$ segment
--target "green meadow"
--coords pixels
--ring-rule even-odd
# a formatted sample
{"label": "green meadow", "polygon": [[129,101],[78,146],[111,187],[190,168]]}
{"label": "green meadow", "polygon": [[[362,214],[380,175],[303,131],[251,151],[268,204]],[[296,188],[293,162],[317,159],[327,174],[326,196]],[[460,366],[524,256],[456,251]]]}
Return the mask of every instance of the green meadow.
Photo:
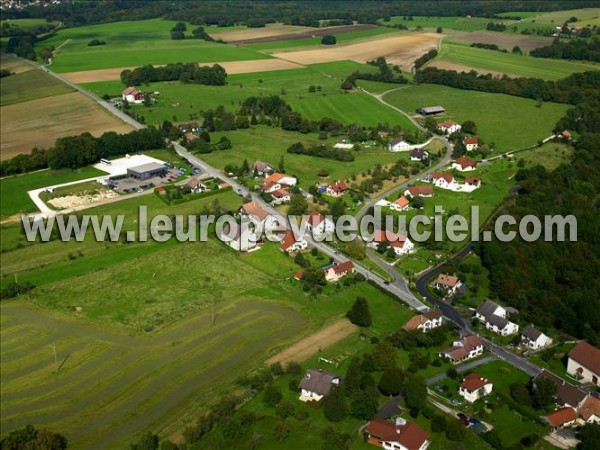
{"label": "green meadow", "polygon": [[[293,110],[298,112],[310,120],[319,120],[324,117],[329,117],[346,124],[355,123],[368,126],[380,123],[396,124],[406,129],[412,129],[413,125],[404,117],[371,97],[359,91],[345,93],[340,88],[342,79],[355,70],[369,71],[373,67],[347,61],[336,63],[317,64],[307,68],[244,74],[228,75],[226,86],[207,86],[172,82],[152,83],[143,89],[160,91],[160,97],[157,104],[151,107],[134,107],[134,111],[143,116],[147,123],[157,124],[167,120],[178,122],[186,121],[199,116],[200,112],[222,105],[229,111],[237,111],[242,101],[251,96],[278,95],[291,105]],[[119,81],[109,82],[88,83],[83,86],[100,96],[106,94],[118,96],[124,87]],[[309,93],[309,86],[321,87],[315,92]]]}
{"label": "green meadow", "polygon": [[439,27],[464,31],[486,30],[486,24],[492,20],[488,18],[472,17],[437,17],[415,16],[412,17],[413,20],[407,20],[402,16],[394,16],[387,22],[382,22],[383,24],[392,26],[398,24],[402,24],[406,26],[411,30],[419,27],[430,30]]}
{"label": "green meadow", "polygon": [[562,79],[574,73],[599,69],[600,65],[592,63],[535,58],[524,55],[516,55],[461,45],[444,43],[438,58],[439,60],[483,70],[505,73],[512,76],[533,77],[548,80],[557,80]]}
{"label": "green meadow", "polygon": [[[66,72],[113,68],[141,66],[148,64],[156,65],[181,62],[215,62],[252,60],[269,58],[269,56],[245,48],[193,39],[179,40],[170,40],[170,30],[176,22],[159,19],[119,22],[60,30],[55,36],[40,43],[38,47],[52,45],[56,47],[61,46],[52,62],[52,70],[58,72]],[[105,40],[106,45],[90,47],[86,44],[93,39]],[[195,26],[188,24],[188,36]]]}
{"label": "green meadow", "polygon": [[566,10],[547,12],[510,12],[498,14],[498,16],[518,16],[524,19],[520,23],[520,24],[524,23],[529,25],[538,24],[549,24],[555,26],[560,26],[566,21],[572,17],[575,17],[579,20],[570,25],[579,27],[588,25],[592,26],[596,25],[600,25],[600,8],[583,8],[581,9]]}
{"label": "green meadow", "polygon": [[569,105],[550,103],[543,103],[539,108],[534,100],[507,95],[457,89],[439,85],[424,84],[390,92],[384,96],[386,101],[410,113],[423,106],[440,104],[447,110],[443,119],[451,119],[460,123],[471,119],[477,124],[477,133],[486,143],[495,145],[495,150],[503,152],[523,148],[534,145],[540,140],[550,136],[556,123],[565,113]]}

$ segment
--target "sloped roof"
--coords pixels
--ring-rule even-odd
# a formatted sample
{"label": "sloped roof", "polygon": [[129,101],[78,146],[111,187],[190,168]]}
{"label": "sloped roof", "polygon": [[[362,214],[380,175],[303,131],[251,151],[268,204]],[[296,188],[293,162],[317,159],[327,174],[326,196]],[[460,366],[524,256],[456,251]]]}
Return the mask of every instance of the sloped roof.
{"label": "sloped roof", "polygon": [[337,274],[342,274],[354,269],[354,265],[352,261],[346,261],[335,265],[330,268]]}
{"label": "sloped roof", "polygon": [[451,173],[445,172],[437,172],[432,175],[433,180],[443,179],[449,184],[453,182],[454,178]]}
{"label": "sloped roof", "polygon": [[407,331],[412,331],[417,329],[422,325],[426,323],[428,319],[423,315],[416,315],[409,319],[407,323],[403,326],[403,329]]}
{"label": "sloped roof", "polygon": [[475,167],[477,166],[477,162],[469,158],[463,156],[458,158],[455,162],[456,164],[460,165],[463,169],[469,167]]}
{"label": "sloped roof", "polygon": [[501,306],[496,303],[490,300],[486,300],[481,304],[480,304],[476,311],[480,314],[487,318],[490,316],[494,315],[495,310]]}
{"label": "sloped roof", "polygon": [[286,251],[297,242],[297,241],[292,230],[288,230],[283,239],[280,245],[280,249],[283,251]]}
{"label": "sloped roof", "polygon": [[590,417],[594,416],[600,417],[600,399],[593,394],[590,394],[584,402],[579,409],[579,415],[586,421],[590,419]]}
{"label": "sloped roof", "polygon": [[420,186],[413,186],[407,189],[412,196],[414,196],[433,195],[433,186],[429,185],[422,185]]}
{"label": "sloped roof", "polygon": [[477,137],[465,137],[467,138],[463,139],[463,142],[465,145],[470,144],[478,144],[479,142],[479,141]]}
{"label": "sloped roof", "polygon": [[472,177],[468,177],[465,179],[465,183],[470,185],[479,184],[481,180],[479,179],[481,178]]}
{"label": "sloped roof", "polygon": [[557,403],[560,405],[567,405],[576,406],[586,397],[587,393],[584,391],[566,382],[566,381],[543,368],[542,371],[533,378],[533,382],[535,383],[543,379],[548,379],[556,385],[557,389]]}
{"label": "sloped roof", "polygon": [[424,157],[429,155],[429,153],[425,150],[421,148],[419,148],[411,151],[410,156],[414,158],[418,158],[423,159]]}
{"label": "sloped roof", "polygon": [[489,380],[476,373],[470,373],[464,377],[460,385],[460,387],[466,390],[471,393],[474,392],[488,384],[492,384]]}
{"label": "sloped roof", "polygon": [[410,202],[406,197],[402,196],[392,202],[397,205],[401,208],[403,208],[409,205]]}
{"label": "sloped roof", "polygon": [[280,198],[291,195],[287,189],[278,189],[270,193],[273,197]]}
{"label": "sloped roof", "polygon": [[535,328],[531,325],[527,325],[522,331],[522,335],[529,339],[533,341],[536,341],[543,333]]}
{"label": "sloped roof", "polygon": [[495,326],[499,329],[502,330],[509,324],[508,320],[502,317],[497,315],[492,314],[485,316],[485,321],[491,325]]}
{"label": "sloped roof", "polygon": [[339,180],[329,185],[328,188],[332,190],[337,193],[346,191],[348,188],[346,184],[343,180]]}
{"label": "sloped roof", "polygon": [[458,277],[446,274],[440,273],[436,279],[435,283],[438,284],[453,288],[457,285],[459,281]]}
{"label": "sloped roof", "polygon": [[438,310],[431,310],[424,313],[422,315],[426,317],[427,319],[432,320],[439,319],[443,315],[441,310],[437,309]]}
{"label": "sloped roof", "polygon": [[269,212],[262,208],[260,204],[254,200],[243,205],[242,208],[243,212],[248,215],[257,217],[261,221],[269,216]]}
{"label": "sloped roof", "polygon": [[318,211],[314,210],[309,213],[308,220],[308,222],[311,226],[316,227],[326,219],[327,218]]}
{"label": "sloped roof", "polygon": [[545,414],[546,419],[553,427],[557,427],[573,421],[577,419],[577,414],[573,408],[569,407],[565,407],[549,413]]}
{"label": "sloped roof", "polygon": [[314,369],[308,369],[299,385],[299,388],[325,396],[330,392],[334,380],[340,378],[339,376],[333,373]]}
{"label": "sloped roof", "polygon": [[409,450],[419,450],[429,437],[429,433],[414,423],[409,422],[404,425],[396,425],[381,419],[376,419],[369,422],[366,427],[366,431],[371,435],[383,441],[400,443],[404,447]]}
{"label": "sloped roof", "polygon": [[569,352],[568,356],[582,366],[583,366],[596,374],[600,374],[600,349],[599,349],[584,341],[583,341],[578,344]]}
{"label": "sloped roof", "polygon": [[449,120],[447,121],[445,121],[437,125],[438,128],[449,128],[457,124],[456,122]]}
{"label": "sloped roof", "polygon": [[287,175],[282,173],[276,172],[272,174],[265,178],[265,183],[279,183],[283,178],[290,177]]}

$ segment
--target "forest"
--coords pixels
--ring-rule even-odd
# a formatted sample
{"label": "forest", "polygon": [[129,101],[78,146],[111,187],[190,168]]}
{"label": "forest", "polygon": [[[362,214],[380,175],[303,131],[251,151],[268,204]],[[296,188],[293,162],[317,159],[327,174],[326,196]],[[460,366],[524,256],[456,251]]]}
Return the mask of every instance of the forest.
{"label": "forest", "polygon": [[517,239],[509,243],[495,241],[478,244],[477,249],[484,265],[490,273],[490,290],[503,302],[518,309],[524,319],[543,327],[554,327],[569,335],[585,339],[595,345],[600,345],[600,309],[597,304],[600,297],[600,251],[600,133],[600,90],[596,90],[595,95],[588,96],[586,101],[571,109],[557,124],[557,130],[569,129],[579,133],[570,164],[564,164],[549,172],[541,166],[519,170],[516,176],[520,189],[502,213],[511,215],[518,220],[525,215],[532,214],[540,218],[546,215],[574,215],[577,220],[577,242],[547,242],[543,240],[528,242]]}
{"label": "forest", "polygon": [[127,69],[122,71],[120,75],[121,81],[128,86],[134,86],[152,82],[180,80],[185,83],[191,83],[209,85],[225,85],[227,74],[224,68],[217,64],[210,66],[200,66],[196,63],[177,63],[175,64],[169,64],[165,66],[157,67],[150,65],[139,67],[132,70]]}
{"label": "forest", "polygon": [[571,60],[579,60],[600,62],[600,38],[582,39],[574,39],[566,42],[556,38],[551,45],[537,48],[530,52],[530,56],[542,58],[564,59]]}

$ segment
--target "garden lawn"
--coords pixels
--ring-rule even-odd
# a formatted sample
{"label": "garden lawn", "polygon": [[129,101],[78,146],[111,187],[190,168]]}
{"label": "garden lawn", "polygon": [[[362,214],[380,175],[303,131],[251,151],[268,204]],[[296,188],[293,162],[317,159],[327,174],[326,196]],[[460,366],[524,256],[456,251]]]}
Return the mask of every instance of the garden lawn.
{"label": "garden lawn", "polygon": [[421,106],[442,105],[446,110],[446,115],[438,120],[450,119],[460,123],[471,119],[476,123],[478,136],[497,151],[504,152],[523,148],[534,145],[540,140],[550,136],[556,123],[565,113],[569,105],[550,103],[544,103],[538,108],[535,100],[508,95],[458,89],[439,85],[423,84],[392,92],[384,96],[386,101],[410,113]]}
{"label": "garden lawn", "polygon": [[526,77],[539,78],[547,80],[557,80],[562,79],[574,73],[600,69],[599,64],[576,61],[568,61],[555,59],[535,58],[525,55],[519,55],[455,44],[444,43],[438,56],[434,61],[438,60],[461,65],[478,69],[502,73],[515,77]]}
{"label": "garden lawn", "polygon": [[[73,72],[97,69],[134,67],[150,64],[156,65],[181,62],[215,62],[252,60],[269,58],[269,56],[245,48],[193,39],[175,40],[170,39],[170,30],[177,22],[159,19],[116,22],[104,24],[64,29],[59,31],[56,35],[38,44],[37,49],[51,45],[57,46],[64,44],[53,59],[52,70],[58,72]],[[106,45],[89,47],[87,43],[93,39],[105,41]],[[186,34],[190,35],[195,26],[188,24]]]}

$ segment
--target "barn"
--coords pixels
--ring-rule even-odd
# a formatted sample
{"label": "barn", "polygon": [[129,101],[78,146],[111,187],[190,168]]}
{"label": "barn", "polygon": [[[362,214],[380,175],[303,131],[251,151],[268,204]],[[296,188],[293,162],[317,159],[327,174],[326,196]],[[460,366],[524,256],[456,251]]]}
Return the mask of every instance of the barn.
{"label": "barn", "polygon": [[433,106],[431,107],[425,107],[419,108],[415,111],[419,114],[426,116],[438,114],[441,114],[445,112],[445,109],[441,106]]}

